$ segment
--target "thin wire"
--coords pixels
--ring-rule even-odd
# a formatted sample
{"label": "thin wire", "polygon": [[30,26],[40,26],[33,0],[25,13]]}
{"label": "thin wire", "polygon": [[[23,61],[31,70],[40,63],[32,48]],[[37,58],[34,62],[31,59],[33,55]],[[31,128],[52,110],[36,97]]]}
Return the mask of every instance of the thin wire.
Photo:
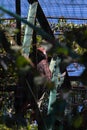
{"label": "thin wire", "polygon": [[44,4],[40,4],[42,8],[45,15],[45,16],[49,15],[50,17],[50,14],[48,8],[48,0],[47,2],[43,0],[42,3]]}
{"label": "thin wire", "polygon": [[81,18],[82,17],[83,18],[81,10],[82,4],[80,7],[80,4],[76,1],[77,6],[78,16],[79,14]]}
{"label": "thin wire", "polygon": [[60,4],[59,4],[57,0],[55,0],[60,9],[61,15],[62,17],[63,15]]}
{"label": "thin wire", "polygon": [[23,17],[28,15],[29,4],[27,0],[26,1],[22,0],[21,1],[21,14]]}
{"label": "thin wire", "polygon": [[32,95],[35,102],[35,104],[39,113],[40,116],[43,122],[43,126],[44,125],[43,127],[46,129],[44,130],[47,130],[47,127],[45,123],[41,113],[37,104],[37,101],[33,92],[29,83],[27,79],[26,78],[27,87]]}

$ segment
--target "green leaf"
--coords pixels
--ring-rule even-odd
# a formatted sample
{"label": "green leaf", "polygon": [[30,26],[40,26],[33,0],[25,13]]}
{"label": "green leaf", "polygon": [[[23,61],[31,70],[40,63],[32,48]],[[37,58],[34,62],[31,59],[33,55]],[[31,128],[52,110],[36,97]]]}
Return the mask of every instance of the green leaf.
{"label": "green leaf", "polygon": [[28,63],[28,62],[23,56],[19,55],[21,56],[18,56],[16,60],[16,64],[18,68],[24,67],[29,64]]}

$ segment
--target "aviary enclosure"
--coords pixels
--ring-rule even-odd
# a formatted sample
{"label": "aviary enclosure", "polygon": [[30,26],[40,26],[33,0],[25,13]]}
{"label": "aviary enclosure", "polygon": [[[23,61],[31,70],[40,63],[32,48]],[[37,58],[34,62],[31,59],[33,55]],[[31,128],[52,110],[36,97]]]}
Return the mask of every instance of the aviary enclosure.
{"label": "aviary enclosure", "polygon": [[[2,18],[3,15],[1,15],[0,22],[0,129],[7,130],[42,130],[40,129],[47,130],[64,130],[68,129],[73,130],[86,130],[87,128],[86,121],[87,123],[87,59],[86,61],[87,55],[87,24],[82,23],[78,24],[74,23],[73,20],[77,20],[86,21],[86,18],[78,18],[80,19],[65,17],[64,15],[60,17],[47,17],[41,5],[40,1],[36,0],[28,0],[29,8],[27,17],[21,17],[21,6],[20,1],[15,0],[15,5],[16,13],[6,9],[0,4],[0,11],[10,16],[10,18]],[[47,63],[52,74],[51,80],[49,81],[39,74],[36,67],[33,66],[32,59],[29,57],[32,52],[33,54],[33,58],[37,61],[37,46],[43,46],[47,51]],[[71,1],[68,5],[73,4],[74,7],[76,1]],[[50,22],[54,19],[58,22]],[[55,4],[58,5],[58,1],[55,1]],[[42,92],[43,88],[45,88],[43,94]],[[40,89],[39,93],[38,93],[37,89]],[[67,21],[72,20],[72,23]],[[40,98],[37,97],[41,94]],[[81,3],[80,5],[86,5]]]}

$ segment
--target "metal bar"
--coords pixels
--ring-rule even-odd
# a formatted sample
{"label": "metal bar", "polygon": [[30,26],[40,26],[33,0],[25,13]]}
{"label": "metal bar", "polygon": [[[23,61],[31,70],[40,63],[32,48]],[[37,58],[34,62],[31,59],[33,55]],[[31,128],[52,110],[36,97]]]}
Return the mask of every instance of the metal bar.
{"label": "metal bar", "polygon": [[54,38],[54,35],[52,29],[51,29],[46,17],[45,18],[45,14],[44,14],[42,9],[40,5],[41,4],[38,5],[37,18],[41,26],[45,32],[46,32]]}
{"label": "metal bar", "polygon": [[[87,18],[83,18],[71,17],[65,17],[63,18],[62,16],[62,18],[58,16],[46,16],[47,19],[65,19],[78,20],[87,20]],[[0,20],[15,20],[15,18],[0,18]],[[27,19],[27,17],[23,17],[23,19]]]}
{"label": "metal bar", "polygon": [[87,18],[83,18],[71,17],[63,17],[59,16],[61,17],[57,16],[47,16],[47,19],[65,19],[78,20],[87,20]]}
{"label": "metal bar", "polygon": [[31,4],[37,1],[38,3],[37,14],[36,18],[37,16],[38,22],[39,22],[41,27],[42,27],[45,32],[46,32],[54,38],[54,35],[51,29],[46,17],[45,16],[45,15],[38,1],[39,0],[35,0],[31,1],[33,0],[28,0],[29,4]]}
{"label": "metal bar", "polygon": [[[29,55],[30,49],[30,47],[34,40],[35,43],[35,37],[33,40],[33,38],[35,35],[35,30],[29,26],[27,24],[26,26],[24,38],[23,45],[23,53],[26,53],[24,54]],[[31,5],[30,6],[28,16],[27,21],[31,23],[33,25],[35,25],[36,20],[36,16],[37,10],[38,2],[35,2]]]}
{"label": "metal bar", "polygon": [[[16,28],[18,29],[17,38],[17,44],[20,45],[21,45],[21,21],[17,20],[16,21]],[[16,14],[20,15],[21,17],[21,1],[20,0],[16,0],[15,2],[16,8]]]}

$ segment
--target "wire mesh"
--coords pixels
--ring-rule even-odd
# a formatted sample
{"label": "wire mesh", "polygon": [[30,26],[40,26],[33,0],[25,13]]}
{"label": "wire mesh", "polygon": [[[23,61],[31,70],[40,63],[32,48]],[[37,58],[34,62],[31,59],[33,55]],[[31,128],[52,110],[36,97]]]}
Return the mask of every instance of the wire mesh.
{"label": "wire mesh", "polygon": [[[41,6],[43,11],[49,22],[53,23],[57,23],[59,18],[62,17],[63,17],[68,20],[66,21],[70,23],[82,24],[86,24],[87,22],[87,0],[78,0],[80,1],[76,0],[38,0]],[[15,5],[15,0],[0,0],[0,6],[3,6],[4,8],[9,10],[13,12],[14,13],[16,12]],[[21,0],[21,17],[27,17],[28,14],[29,4],[27,0]],[[1,17],[1,14],[0,17],[9,18],[10,16],[6,14],[2,15]],[[2,12],[0,10],[0,15]]]}

